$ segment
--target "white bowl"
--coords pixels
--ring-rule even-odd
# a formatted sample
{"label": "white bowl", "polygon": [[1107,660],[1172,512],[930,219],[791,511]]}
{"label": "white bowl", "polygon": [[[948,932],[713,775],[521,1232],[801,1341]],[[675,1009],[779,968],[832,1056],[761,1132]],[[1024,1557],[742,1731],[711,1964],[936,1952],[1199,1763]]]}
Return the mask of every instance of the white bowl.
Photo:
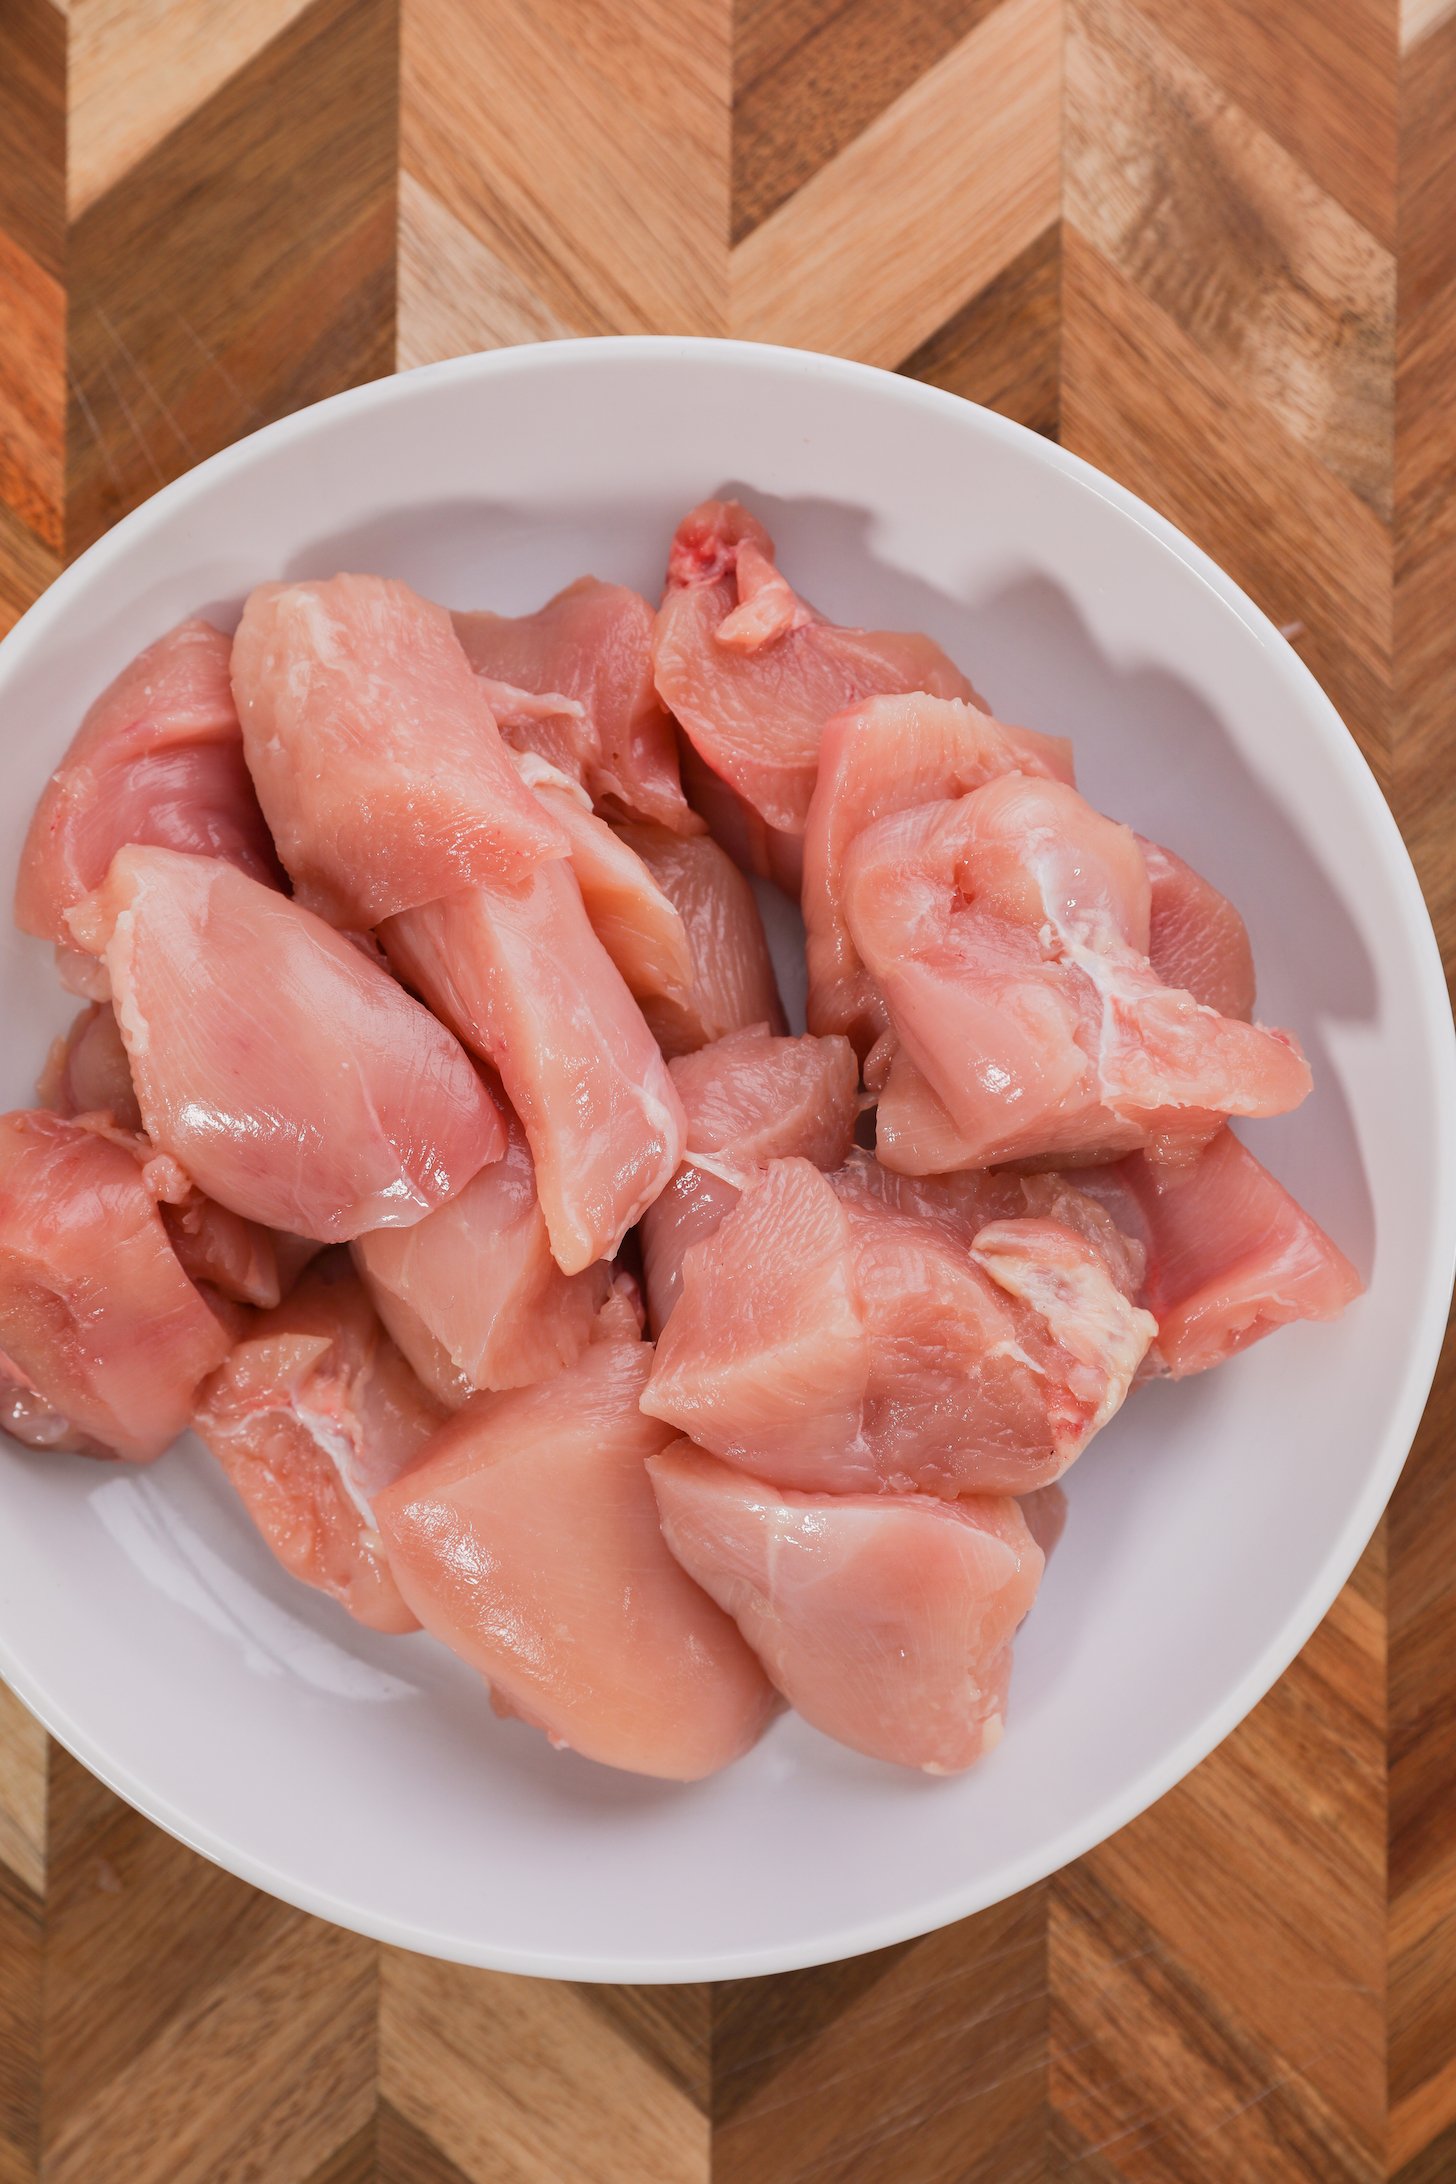
{"label": "white bowl", "polygon": [[[381,1939],[473,1964],[576,1979],[692,1980],[786,1969],[880,1946],[974,1912],[1040,1878],[1125,1823],[1199,1761],[1270,1687],[1325,1612],[1371,1533],[1411,1441],[1432,1373],[1449,1290],[1456,1205],[1449,1131],[1456,1099],[1450,1014],[1427,913],[1392,819],[1335,711],[1263,614],[1167,523],[1077,459],[997,416],[901,378],[801,353],[710,341],[631,339],[505,350],[370,385],[265,429],[156,495],[64,574],[0,648],[0,869],[11,873],[33,799],[88,702],[134,651],[190,611],[229,615],[258,579],[352,568],[396,573],[447,604],[523,610],[586,569],[656,592],[675,518],[710,491],[739,490],[766,519],[794,582],[838,620],[929,629],[1009,718],[1073,735],[1088,796],[1182,853],[1239,901],[1255,939],[1263,1016],[1298,1029],[1316,1068],[1312,1099],[1249,1140],[1358,1262],[1370,1291],[1338,1326],[1289,1329],[1205,1379],[1141,1392],[1071,1473],[1069,1526],[1018,1648],[1008,1735],[970,1777],[937,1783],[859,1760],[788,1717],[725,1776],[687,1789],[647,1783],[551,1751],[532,1731],[495,1721],[472,1674],[425,1638],[376,1637],[283,1575],[196,1444],[182,1444],[151,1471],[0,1452],[0,1672],[83,1763],[151,1818],[218,1863],[294,1904]],[[44,948],[5,933],[0,1105],[27,1104],[48,1036],[67,1019]]]}

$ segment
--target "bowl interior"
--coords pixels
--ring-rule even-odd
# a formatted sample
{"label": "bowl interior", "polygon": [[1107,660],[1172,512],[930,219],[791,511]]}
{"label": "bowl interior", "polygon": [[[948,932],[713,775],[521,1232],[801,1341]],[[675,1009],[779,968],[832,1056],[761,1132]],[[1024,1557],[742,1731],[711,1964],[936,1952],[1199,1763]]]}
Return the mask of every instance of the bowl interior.
{"label": "bowl interior", "polygon": [[[1270,1684],[1322,1614],[1371,1531],[1411,1437],[1432,1368],[1449,1279],[1453,1189],[1439,1118],[1451,1101],[1450,1032],[1429,924],[1393,824],[1335,714],[1287,647],[1223,577],[1140,504],[1020,428],[909,382],[811,357],[729,344],[631,341],[499,353],[363,389],[262,433],[181,481],[91,550],[0,649],[0,868],[12,872],[33,798],[90,698],[137,648],[189,611],[232,617],[256,580],[356,568],[395,573],[449,604],[523,610],[586,569],[656,592],[674,520],[708,491],[739,491],[765,518],[793,580],[836,620],[928,629],[962,661],[1004,717],[1074,735],[1084,792],[1203,869],[1246,913],[1260,971],[1260,1016],[1298,1029],[1316,1068],[1316,1092],[1297,1116],[1250,1131],[1250,1142],[1354,1257],[1371,1288],[1341,1326],[1291,1329],[1205,1380],[1141,1392],[1069,1476],[1070,1524],[1020,1644],[1007,1740],[970,1778],[942,1783],[891,1773],[782,1719],[752,1756],[716,1781],[680,1789],[609,1774],[494,1719],[471,1675],[426,1639],[388,1640],[359,1630],[279,1571],[196,1444],[182,1444],[151,1471],[0,1454],[0,1668],[67,1744],[133,1802],[210,1856],[295,1902],[383,1938],[480,1964],[589,1978],[701,1978],[816,1962],[902,1937],[997,1900],[1101,1838],[1197,1761]],[[43,949],[6,929],[0,940],[3,1104],[26,1103],[47,1039],[68,1017]]]}

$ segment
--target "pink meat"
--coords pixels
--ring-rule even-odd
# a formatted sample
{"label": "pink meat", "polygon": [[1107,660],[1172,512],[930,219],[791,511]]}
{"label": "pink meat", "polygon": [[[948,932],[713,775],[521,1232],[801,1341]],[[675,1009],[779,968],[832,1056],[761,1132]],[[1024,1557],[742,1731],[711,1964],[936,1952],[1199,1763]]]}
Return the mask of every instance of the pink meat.
{"label": "pink meat", "polygon": [[803,834],[769,826],[758,812],[707,764],[684,735],[680,739],[680,759],[684,788],[693,808],[705,822],[711,836],[741,871],[771,882],[796,903],[800,898],[803,875]]}
{"label": "pink meat", "polygon": [[600,1261],[573,1275],[563,1274],[552,1255],[528,1144],[519,1125],[512,1119],[505,1156],[481,1170],[452,1200],[407,1230],[377,1230],[354,1243],[355,1262],[384,1323],[422,1380],[441,1401],[455,1408],[477,1390],[529,1385],[570,1364],[593,1335],[594,1322],[611,1289],[611,1269]]}
{"label": "pink meat", "polygon": [[125,1047],[110,1004],[91,1004],[81,1011],[66,1034],[54,1041],[36,1091],[39,1105],[59,1114],[106,1113],[123,1129],[141,1132],[142,1122]]}
{"label": "pink meat", "polygon": [[[0,1348],[15,1370],[10,1378],[37,1392],[51,1414],[84,1440],[135,1462],[158,1456],[186,1426],[197,1384],[222,1361],[229,1336],[178,1263],[135,1150],[126,1142],[75,1121],[36,1111],[0,1117]],[[42,1408],[12,1396],[12,1417],[35,1432]]]}
{"label": "pink meat", "polygon": [[444,1415],[416,1379],[380,1325],[344,1253],[333,1251],[317,1261],[286,1302],[260,1317],[201,1392],[193,1425],[234,1485],[259,1532],[289,1573],[334,1598],[361,1623],[384,1632],[403,1632],[418,1627],[390,1572],[372,1510],[373,1500],[419,1453]]}
{"label": "pink meat", "polygon": [[576,880],[564,862],[541,864],[518,889],[477,889],[391,919],[381,931],[391,963],[475,1052],[496,1067],[530,1145],[541,1203],[557,1263],[570,1274],[611,1253],[673,1173],[682,1154],[682,1113],[661,1054],[624,982],[590,927]]}
{"label": "pink meat", "polygon": [[1210,883],[1170,851],[1139,837],[1150,881],[1150,924],[1149,957],[1155,974],[1164,984],[1189,991],[1195,1000],[1228,1018],[1251,1021],[1255,1002],[1255,971],[1248,933],[1238,909]]}
{"label": "pink meat", "polygon": [[682,1055],[756,1023],[783,1032],[787,1026],[762,921],[751,887],[723,849],[708,835],[684,837],[647,823],[621,823],[615,831],[646,868],[682,920],[688,955],[687,977],[643,1000],[644,1013],[665,1054]]}
{"label": "pink meat", "polygon": [[310,912],[217,860],[133,847],[119,851],[104,886],[73,914],[73,928],[86,947],[105,957],[147,1134],[212,1198],[250,1221],[327,1241],[419,1220],[505,1149],[500,1111],[454,1038],[357,947]]}
{"label": "pink meat", "polygon": [[824,725],[833,715],[873,694],[924,690],[942,697],[976,698],[969,682],[931,639],[914,634],[838,628],[801,600],[775,566],[773,542],[757,520],[738,504],[706,501],[679,525],[670,553],[666,594],[657,618],[653,659],[657,690],[702,759],[769,827],[794,836],[804,832]]}
{"label": "pink meat", "polygon": [[689,1247],[712,1233],[738,1200],[742,1184],[771,1159],[798,1154],[822,1168],[836,1168],[849,1154],[858,1110],[857,1072],[852,1052],[843,1038],[773,1037],[762,1025],[721,1039],[673,1062],[671,1072],[687,1118],[686,1157],[667,1188],[644,1215],[640,1232],[651,1326],[659,1334],[680,1293],[682,1260]]}
{"label": "pink meat", "polygon": [[59,1453],[78,1453],[102,1459],[109,1459],[114,1452],[83,1433],[48,1400],[12,1360],[0,1352],[0,1431],[25,1447]]}
{"label": "pink meat", "polygon": [[645,1462],[670,1436],[638,1408],[652,1353],[647,1344],[617,1339],[592,1345],[558,1375],[531,1388],[477,1397],[442,1430],[423,1462],[380,1497],[376,1510],[398,1584],[425,1627],[486,1678],[498,1708],[542,1728],[554,1744],[633,1772],[681,1781],[712,1774],[748,1749],[762,1730],[774,1700],[765,1676],[728,1617],[685,1575],[663,1542]]}
{"label": "pink meat", "polygon": [[1157,1327],[1123,1295],[1099,1249],[1059,1221],[1028,1217],[989,1221],[968,1248],[937,1223],[842,1190],[803,1159],[772,1161],[709,1238],[690,1247],[682,1263],[682,1294],[661,1335],[644,1407],[739,1467],[806,1492],[921,1491],[943,1495],[1028,1491],[1058,1477],[1122,1402]]}
{"label": "pink meat", "polygon": [[[532,753],[516,759],[523,778],[562,828],[569,845],[569,861],[592,929],[650,1022],[654,1011],[666,1011],[670,1021],[680,1012],[681,997],[691,996],[694,963],[683,915],[636,850],[593,811],[583,788]],[[664,841],[677,845],[679,838],[654,828]]]}
{"label": "pink meat", "polygon": [[[851,843],[845,863],[845,911],[854,946],[884,995],[898,1049],[883,1087],[876,1140],[882,1161],[910,1173],[1052,1156],[1107,1155],[1148,1145],[1197,1145],[1230,1116],[1279,1114],[1297,1105],[1309,1090],[1309,1070],[1292,1036],[1226,1018],[1159,980],[1149,964],[1150,890],[1145,862],[1131,831],[1104,819],[1065,784],[1009,774],[960,799],[928,804],[877,821]],[[902,1053],[943,1108],[951,1128],[932,1128],[921,1144],[897,1079]]]}
{"label": "pink meat", "polygon": [[227,859],[262,882],[275,883],[281,875],[244,760],[241,732],[229,682],[230,640],[203,620],[191,618],[140,653],[93,703],[39,801],[22,854],[14,911],[19,927],[72,951],[65,913],[102,882],[117,849],[133,841]]}
{"label": "pink meat", "polygon": [[[206,1283],[233,1301],[266,1308],[279,1303],[280,1278],[273,1235],[190,1188],[173,1203],[162,1204],[163,1221],[179,1261],[194,1282]],[[38,1089],[39,1104],[63,1116],[106,1116],[122,1132],[139,1138],[138,1157],[147,1162],[153,1150],[146,1141],[127,1054],[111,1005],[92,1005],[78,1016],[68,1034],[54,1043]]]}
{"label": "pink meat", "polygon": [[[575,739],[575,763],[594,802],[608,806],[614,814],[651,819],[677,833],[695,832],[698,823],[682,795],[672,727],[657,698],[652,675],[653,613],[645,600],[625,587],[586,576],[531,614],[512,618],[483,612],[455,614],[454,626],[472,666],[483,677],[542,695],[560,695],[582,708],[582,732]],[[558,765],[567,759],[559,712],[554,729],[548,719],[540,723],[550,742],[532,740],[528,745]]]}
{"label": "pink meat", "polygon": [[1147,1254],[1147,1276],[1139,1298],[1158,1320],[1155,1357],[1174,1378],[1208,1369],[1288,1322],[1336,1319],[1364,1288],[1358,1273],[1327,1235],[1233,1134],[1225,1129],[1192,1161],[1162,1163],[1138,1154],[1110,1168],[1085,1171],[1076,1181],[1100,1198],[1120,1228],[1139,1236]]}
{"label": "pink meat", "polygon": [[1015,1631],[1035,1598],[1044,1560],[1014,1500],[984,1496],[948,1502],[921,1495],[819,1495],[780,1490],[679,1442],[647,1461],[667,1543],[686,1571],[731,1615],[781,1693],[815,1728],[867,1755],[939,1775],[960,1772],[995,1747],[1003,1734]]}
{"label": "pink meat", "polygon": [[805,833],[802,902],[806,931],[810,1029],[847,1034],[861,1057],[889,1027],[883,999],[858,954],[844,914],[844,867],[849,844],[875,821],[901,811],[967,793],[1010,771],[1072,782],[1072,753],[1066,741],[1003,725],[964,701],[915,694],[874,697],[830,720],[825,729]]}
{"label": "pink meat", "polygon": [[328,581],[258,587],[249,598],[233,645],[232,676],[248,761],[263,810],[301,902],[343,928],[367,929],[384,917],[481,882],[519,879],[535,862],[564,854],[562,834],[520,782],[446,613],[395,579],[342,575]]}

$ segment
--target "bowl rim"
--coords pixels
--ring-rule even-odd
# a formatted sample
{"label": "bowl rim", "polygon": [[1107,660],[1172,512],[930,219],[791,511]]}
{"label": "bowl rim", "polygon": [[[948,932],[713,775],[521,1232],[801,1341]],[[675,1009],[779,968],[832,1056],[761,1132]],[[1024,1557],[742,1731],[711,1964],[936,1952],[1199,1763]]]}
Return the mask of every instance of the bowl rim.
{"label": "bowl rim", "polygon": [[[927,1934],[1010,1898],[1096,1847],[1155,1803],[1210,1754],[1274,1686],[1327,1614],[1376,1528],[1417,1432],[1440,1356],[1456,1267],[1456,1146],[1444,1132],[1433,1149],[1431,1246],[1408,1336],[1400,1388],[1372,1457],[1367,1478],[1322,1564],[1253,1665],[1158,1760],[1040,1847],[906,1909],[795,1943],[677,1958],[578,1957],[565,1950],[482,1946],[474,1938],[426,1929],[296,1878],[156,1794],[100,1736],[74,1717],[0,1632],[0,1676],[59,1743],[116,1794],[188,1848],[298,1909],[389,1945],[480,1968],[557,1979],[658,1984],[760,1976],[836,1961]],[[1329,697],[1274,624],[1219,565],[1153,508],[1079,456],[995,411],[889,370],[807,350],[714,337],[633,334],[573,338],[481,351],[386,376],[325,398],[238,439],[164,486],[106,531],[58,575],[0,642],[0,686],[18,661],[44,647],[93,573],[259,454],[309,437],[322,418],[384,410],[432,384],[591,368],[592,360],[729,364],[736,369],[835,380],[946,418],[975,412],[978,431],[1074,481],[1144,531],[1205,584],[1292,680],[1323,732],[1327,757],[1369,819],[1396,898],[1419,1010],[1429,1036],[1436,1112],[1456,1115],[1456,1037],[1439,946],[1408,849],[1370,767]]]}

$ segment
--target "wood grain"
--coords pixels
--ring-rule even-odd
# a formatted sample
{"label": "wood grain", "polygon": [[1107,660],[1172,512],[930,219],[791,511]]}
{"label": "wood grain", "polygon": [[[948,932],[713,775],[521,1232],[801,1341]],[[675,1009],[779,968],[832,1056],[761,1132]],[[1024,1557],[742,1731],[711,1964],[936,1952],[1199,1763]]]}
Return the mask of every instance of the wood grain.
{"label": "wood grain", "polygon": [[1061,16],[1057,0],[1003,0],[998,8],[734,249],[731,276],[732,330],[745,337],[828,350],[894,366],[1027,248],[1056,216],[1059,201]]}
{"label": "wood grain", "polygon": [[1348,484],[1388,523],[1391,508],[1395,270],[1393,258],[1275,142],[1135,10],[1117,0],[1072,0],[1068,36],[1067,219],[1251,401]]}
{"label": "wood grain", "polygon": [[[1062,440],[1152,501],[1233,571],[1324,681],[1390,793],[1453,961],[1456,957],[1456,6],[1449,0],[692,0],[3,0],[0,49],[0,627],[14,619],[72,552],[164,480],[261,421],[378,372],[500,343],[634,329],[740,333],[843,350],[971,396]],[[1456,2154],[1456,1360],[1449,1360],[1385,1525],[1325,1624],[1259,1709],[1193,1776],[1119,1835],[1055,1879],[950,1930],[836,1967],[708,1989],[584,1988],[478,1974],[383,1950],[298,1915],[207,1866],[117,1802],[0,1693],[0,2184],[821,2184],[1450,2184]]]}
{"label": "wood grain", "polygon": [[392,364],[396,237],[394,0],[312,0],[312,4],[86,210],[71,228],[69,258],[71,398],[68,438],[68,546],[75,552],[139,498],[260,422],[390,368]]}
{"label": "wood grain", "polygon": [[901,372],[997,410],[1051,437],[1057,435],[1060,415],[1061,236],[1059,222],[1049,228],[899,365]]}
{"label": "wood grain", "polygon": [[[1408,40],[1401,62],[1401,237],[1396,412],[1394,805],[1434,912],[1450,969],[1456,956],[1456,586],[1456,142],[1456,12],[1430,13],[1419,37]],[[1456,1534],[1456,1342],[1448,1341],[1428,1412],[1391,1507],[1389,1860],[1391,1881],[1389,2051],[1390,2163],[1401,2184],[1433,2184],[1456,2173],[1456,1833],[1456,1598],[1450,1557]]]}
{"label": "wood grain", "polygon": [[306,6],[309,0],[141,0],[77,0],[72,13],[69,102],[74,146],[68,165],[68,213],[74,220],[230,79]]}
{"label": "wood grain", "polygon": [[993,8],[997,0],[797,0],[748,0],[734,12],[733,69],[732,238],[735,244],[787,200],[955,47]]}
{"label": "wood grain", "polygon": [[725,0],[645,0],[631,11],[631,36],[623,36],[623,17],[605,0],[403,0],[402,169],[451,212],[561,325],[576,333],[674,330],[722,333],[728,213],[729,62],[730,16]]}

